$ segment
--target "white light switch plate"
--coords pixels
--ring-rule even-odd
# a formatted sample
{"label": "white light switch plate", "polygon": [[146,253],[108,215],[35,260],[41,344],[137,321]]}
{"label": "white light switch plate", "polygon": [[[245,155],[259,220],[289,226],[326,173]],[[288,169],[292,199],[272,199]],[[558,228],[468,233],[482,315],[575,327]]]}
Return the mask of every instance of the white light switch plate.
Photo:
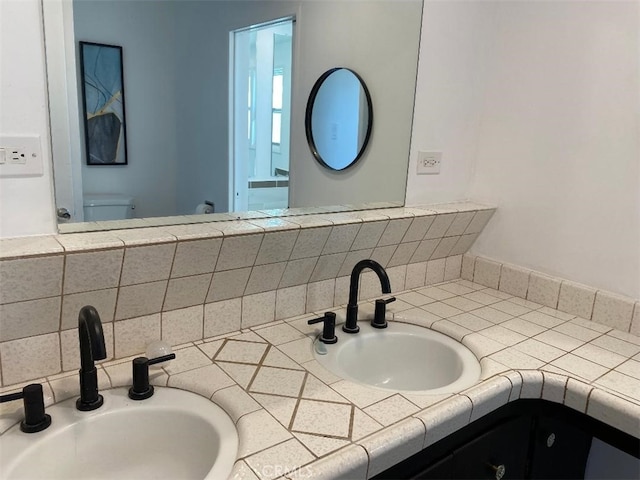
{"label": "white light switch plate", "polygon": [[40,137],[36,135],[28,136],[8,136],[2,135],[0,138],[0,177],[43,176],[43,163]]}

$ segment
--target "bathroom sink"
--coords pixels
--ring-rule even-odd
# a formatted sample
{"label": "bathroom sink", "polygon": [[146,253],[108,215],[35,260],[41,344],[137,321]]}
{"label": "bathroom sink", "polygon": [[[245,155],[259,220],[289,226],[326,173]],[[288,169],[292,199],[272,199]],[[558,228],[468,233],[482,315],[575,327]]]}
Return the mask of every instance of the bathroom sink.
{"label": "bathroom sink", "polygon": [[17,424],[0,437],[0,478],[7,479],[147,479],[153,478],[180,479],[224,479],[230,474],[237,455],[238,437],[234,424],[222,409],[210,401],[194,393],[170,388],[156,387],[154,396],[142,401],[129,400],[125,387],[103,391],[104,405],[99,409],[88,412],[79,412],[75,407],[75,397],[46,408],[52,419],[52,424],[48,429],[38,433],[28,434],[21,432]]}
{"label": "bathroom sink", "polygon": [[367,321],[359,321],[360,332],[356,334],[348,334],[336,327],[337,343],[326,345],[316,340],[314,347],[315,358],[328,370],[345,379],[382,389],[414,393],[437,394],[458,392],[473,385],[479,380],[481,369],[477,358],[465,346],[451,338],[438,332],[412,324],[393,322],[388,322],[388,327],[383,329],[372,328]]}

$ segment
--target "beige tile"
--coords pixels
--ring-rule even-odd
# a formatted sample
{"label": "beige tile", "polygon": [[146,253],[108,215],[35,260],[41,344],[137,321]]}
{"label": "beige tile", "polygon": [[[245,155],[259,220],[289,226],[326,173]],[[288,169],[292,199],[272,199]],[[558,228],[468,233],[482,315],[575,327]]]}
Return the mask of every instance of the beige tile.
{"label": "beige tile", "polygon": [[330,308],[334,305],[334,294],[335,280],[326,280],[324,281],[309,283],[307,286],[307,299],[306,312],[312,312],[324,310]]}
{"label": "beige tile", "polygon": [[590,361],[569,353],[555,360],[550,364],[585,379],[592,381],[606,373],[608,369]]}
{"label": "beige tile", "polygon": [[58,331],[60,324],[60,306],[61,300],[59,296],[55,297],[0,305],[0,341],[3,342],[16,339],[50,333]]}
{"label": "beige tile", "polygon": [[116,309],[115,319],[119,320],[147,315],[160,312],[167,287],[167,281],[159,281],[150,283],[121,287],[119,290]]}
{"label": "beige tile", "polygon": [[168,243],[159,245],[135,247],[127,247],[125,250],[120,285],[131,285],[167,279],[171,271],[176,245],[175,243]]}
{"label": "beige tile", "polygon": [[341,395],[360,408],[364,408],[372,404],[391,396],[395,393],[391,390],[387,391],[373,388],[358,384],[345,380],[341,380],[332,384],[331,387]]}
{"label": "beige tile", "polygon": [[117,249],[83,253],[75,253],[66,255],[64,281],[64,293],[67,294],[109,288],[118,286],[120,278],[124,249]]}
{"label": "beige tile", "polygon": [[486,306],[473,311],[474,315],[496,324],[498,324],[513,318],[513,316],[509,314],[500,311],[492,308],[490,306]]}
{"label": "beige tile", "polygon": [[430,260],[445,258],[449,255],[457,254],[459,252],[451,253],[453,248],[458,241],[459,237],[443,237],[438,244],[438,245],[432,254]]}
{"label": "beige tile", "polygon": [[426,234],[424,239],[434,239],[443,237],[453,222],[456,215],[455,213],[449,213],[445,214],[441,214],[437,215]]}
{"label": "beige tile", "polygon": [[212,238],[208,239],[204,239],[178,242],[172,269],[171,274],[171,278],[188,276],[209,273],[214,271],[218,256],[222,243],[222,238]]}
{"label": "beige tile", "polygon": [[203,339],[203,334],[204,310],[202,305],[190,307],[161,313],[161,324],[162,328],[161,339],[172,345],[177,345],[188,342]]}
{"label": "beige tile", "polygon": [[316,257],[320,255],[331,232],[332,228],[328,226],[326,227],[303,229],[300,231],[290,256],[290,260],[293,260],[312,257]]}
{"label": "beige tile", "polygon": [[394,430],[383,430],[372,435],[358,442],[367,450],[369,457],[369,463],[368,476],[374,476],[395,465],[401,461],[422,450],[425,436],[425,426],[423,422],[415,418],[408,418],[396,424]]}
{"label": "beige tile", "polygon": [[297,439],[291,439],[262,451],[246,458],[246,461],[254,471],[258,473],[261,479],[270,480],[288,473],[298,471],[304,465],[316,459]]}
{"label": "beige tile", "polygon": [[338,276],[341,267],[347,257],[347,253],[335,253],[337,254],[324,255],[320,256],[316,264],[312,274],[309,280],[310,282],[314,282],[336,278]]}
{"label": "beige tile", "polygon": [[0,261],[0,304],[8,303],[61,295],[64,256],[60,255],[42,257],[7,260]]}
{"label": "beige tile", "polygon": [[541,395],[541,398],[547,401],[562,404],[564,400],[565,391],[568,378],[567,376],[548,372],[543,372],[543,387]]}
{"label": "beige tile", "polygon": [[445,266],[444,279],[445,281],[452,280],[460,278],[462,259],[462,255],[456,255],[452,256],[448,256],[445,260]]}
{"label": "beige tile", "polygon": [[475,262],[475,267],[474,271],[473,282],[495,289],[498,289],[501,269],[501,264],[497,262],[484,258],[478,257]]}
{"label": "beige tile", "polygon": [[307,285],[300,285],[295,287],[283,288],[276,291],[276,304],[275,319],[277,320],[294,317],[305,313]]}
{"label": "beige tile", "polygon": [[287,263],[285,261],[280,263],[273,263],[264,265],[254,266],[251,272],[244,294],[248,295],[265,292],[272,290],[279,284]]}
{"label": "beige tile", "polygon": [[62,246],[57,240],[58,236],[48,235],[46,236],[18,237],[19,238],[6,238],[0,239],[0,258],[5,259],[36,256],[60,254],[64,252]]}
{"label": "beige tile", "polygon": [[565,351],[532,338],[524,341],[512,347],[530,356],[546,362],[551,362],[565,354]]}
{"label": "beige tile", "polygon": [[504,328],[500,325],[495,325],[491,327],[480,331],[480,334],[489,338],[506,346],[511,346],[516,344],[527,339],[525,336],[512,330]]}
{"label": "beige tile", "polygon": [[640,302],[636,302],[635,304],[634,311],[630,328],[630,333],[635,335],[640,336]]}
{"label": "beige tile", "polygon": [[469,281],[473,281],[475,266],[476,257],[465,252],[462,259],[461,278]]}
{"label": "beige tile", "polygon": [[240,298],[239,298],[204,304],[204,337],[206,338],[240,330],[241,320],[242,306]]}
{"label": "beige tile", "polygon": [[503,264],[501,271],[500,280],[498,290],[502,291],[521,298],[526,298],[529,285],[529,277],[532,271],[512,265]]}
{"label": "beige tile", "polygon": [[293,286],[306,284],[309,281],[318,260],[316,256],[311,258],[307,258],[289,261],[287,264],[278,288],[284,288]]}
{"label": "beige tile", "polygon": [[536,336],[535,339],[542,342],[565,351],[571,351],[583,345],[585,342],[578,339],[553,330],[548,330]]}
{"label": "beige tile", "polygon": [[640,380],[640,362],[632,359],[616,367],[616,371],[625,375],[632,377],[637,380]]}
{"label": "beige tile", "polygon": [[568,323],[563,324],[553,328],[553,330],[578,339],[583,341],[588,342],[602,335],[600,333],[576,324]]}
{"label": "beige tile", "polygon": [[503,301],[491,305],[491,308],[501,311],[510,315],[517,316],[523,315],[530,312],[531,309],[517,304],[508,300]]}
{"label": "beige tile", "polygon": [[[640,346],[640,337],[636,335],[622,331],[613,329],[605,331],[609,336],[637,345],[635,346]],[[599,324],[594,324],[597,325]],[[608,327],[603,327],[606,328]]]}
{"label": "beige tile", "polygon": [[466,396],[472,401],[472,410],[470,418],[470,422],[477,420],[504,405],[509,401],[512,386],[511,381],[504,377],[498,376],[462,392]]}
{"label": "beige tile", "polygon": [[255,265],[262,265],[280,262],[286,262],[289,258],[292,252],[299,233],[298,229],[297,230],[284,231],[265,234],[256,259]]}
{"label": "beige tile", "polygon": [[571,320],[568,323],[577,325],[593,330],[597,332],[604,333],[610,332],[612,334],[616,334],[613,332],[617,332],[610,327],[588,320],[581,318],[575,318]]}
{"label": "beige tile", "polygon": [[276,290],[273,290],[268,292],[251,295],[245,295],[242,299],[242,316],[241,327],[245,328],[270,322],[274,320],[275,316]]}
{"label": "beige tile", "polygon": [[478,333],[471,333],[465,336],[462,343],[472,351],[477,358],[481,359],[496,352],[506,348],[504,344],[500,343]]}
{"label": "beige tile", "polygon": [[419,216],[414,218],[412,222],[404,236],[401,242],[407,242],[422,241],[430,227],[435,219],[435,215],[429,215],[427,216]]}
{"label": "beige tile", "polygon": [[63,330],[78,327],[78,316],[81,308],[87,305],[91,305],[95,307],[98,312],[102,322],[112,322],[114,318],[117,293],[117,288],[63,295],[62,300],[61,329]]}
{"label": "beige tile", "polygon": [[345,225],[340,225],[334,226],[324,246],[322,253],[324,255],[328,255],[336,253],[340,253],[349,251],[352,244],[356,237],[361,225],[359,224],[349,224]]}
{"label": "beige tile", "polygon": [[216,266],[216,271],[231,270],[246,267],[253,266],[263,239],[263,234],[253,234],[251,235],[245,235],[226,237],[224,238]]}
{"label": "beige tile", "polygon": [[442,302],[435,302],[423,306],[422,309],[439,316],[445,318],[461,314],[463,311],[454,307],[448,305]]}
{"label": "beige tile", "polygon": [[[326,455],[350,444],[350,440],[332,438],[320,435],[293,432],[294,436],[308,449],[315,455],[319,457]],[[304,474],[298,471],[293,474],[293,478],[303,478]],[[308,470],[310,471],[312,467],[308,465]],[[314,465],[314,473],[315,471],[315,463]]]}
{"label": "beige tile", "polygon": [[400,265],[404,265],[408,264],[419,244],[419,242],[411,242],[407,243],[403,243],[398,246],[395,251],[388,263],[386,267],[391,267]]}
{"label": "beige tile", "polygon": [[234,381],[227,375],[216,365],[209,365],[173,375],[169,378],[167,386],[171,387],[184,389],[193,391],[209,398],[217,391],[234,385]]}
{"label": "beige tile", "polygon": [[531,272],[529,279],[529,285],[527,293],[527,299],[552,308],[557,308],[558,303],[561,281],[558,279],[535,272]]}
{"label": "beige tile", "polygon": [[457,241],[451,250],[449,255],[460,255],[465,254],[474,243],[477,238],[479,234],[477,232],[472,234],[467,234],[456,237]]}
{"label": "beige tile", "polygon": [[297,398],[274,395],[254,393],[250,395],[256,400],[277,420],[284,426],[288,428],[290,426],[292,417],[298,402]]}
{"label": "beige tile", "polygon": [[444,300],[443,303],[452,306],[461,310],[467,312],[478,309],[483,307],[483,305],[479,303],[464,297],[460,296]]}
{"label": "beige tile", "polygon": [[262,407],[249,395],[241,388],[237,386],[230,386],[230,387],[219,390],[212,396],[211,400],[215,403],[223,408],[229,415],[235,423],[238,419],[247,414],[261,409]]}
{"label": "beige tile", "polygon": [[474,315],[470,313],[463,313],[458,315],[450,317],[449,318],[450,321],[462,326],[469,330],[476,332],[493,326],[494,324],[488,321]]}
{"label": "beige tile", "polygon": [[313,476],[318,479],[329,479],[338,478],[354,480],[365,480],[367,477],[368,457],[364,448],[358,445],[350,445],[330,455],[317,460],[309,469],[303,468],[297,471],[295,475],[289,473],[288,477],[293,480],[301,480],[309,477],[311,470]]}
{"label": "beige tile", "polygon": [[638,418],[640,418],[640,405],[629,402],[607,392],[598,389],[594,389],[589,397],[587,412],[588,415],[609,425],[633,436],[637,435],[638,427]]}
{"label": "beige tile", "polygon": [[176,351],[176,358],[168,362],[163,368],[170,376],[206,366],[211,365],[211,360],[200,350],[196,346],[184,348]]}
{"label": "beige tile", "polygon": [[[292,341],[278,346],[277,348],[287,356],[300,364],[313,360],[313,355],[311,347],[312,345],[312,339],[307,337],[302,339]],[[315,371],[314,374],[318,374]]]}
{"label": "beige tile", "polygon": [[445,266],[446,260],[444,259],[439,259],[435,260],[431,260],[427,262],[427,266],[426,279],[425,278],[426,285],[433,285],[444,281]]}
{"label": "beige tile", "polygon": [[435,405],[414,416],[420,418],[426,427],[426,434],[423,448],[433,444],[445,437],[465,426],[469,423],[472,407],[471,400],[465,396],[456,396],[449,400]]}
{"label": "beige tile", "polygon": [[[595,381],[595,384],[625,395],[633,399],[638,399],[640,396],[640,379],[621,373],[618,371],[610,371]],[[637,377],[639,373],[637,366],[632,372]]]}
{"label": "beige tile", "polygon": [[[160,243],[175,242],[176,238],[166,230],[163,228],[127,228],[129,229],[117,230],[113,230],[109,233],[117,237],[125,243],[125,246],[131,246],[150,245]],[[109,223],[107,222],[99,222],[104,225]],[[118,225],[116,220],[113,225],[114,226]],[[128,224],[131,220],[127,220]]]}
{"label": "beige tile", "polygon": [[444,236],[459,236],[463,234],[466,230],[474,216],[475,216],[475,212],[471,211],[472,212],[461,212],[456,214],[452,223],[446,232]]}
{"label": "beige tile", "polygon": [[401,242],[413,220],[412,218],[397,218],[389,221],[383,233],[378,242],[378,246],[398,245]]}
{"label": "beige tile", "polygon": [[350,420],[352,413],[352,406],[348,404],[332,403],[305,399],[301,399],[298,405],[292,425],[292,430],[303,433],[311,433],[321,435],[327,435],[347,439],[349,435]]}
{"label": "beige tile", "polygon": [[[240,440],[237,457],[242,458],[263,450],[291,438],[291,434],[286,430],[270,415],[264,410],[261,410],[248,414],[239,419],[237,426]],[[255,435],[255,432],[261,432],[261,435]]]}
{"label": "beige tile", "polygon": [[167,311],[174,310],[195,305],[202,305],[205,301],[211,280],[212,273],[200,275],[171,279],[169,280],[166,295],[163,306],[163,311]]}
{"label": "beige tile", "polygon": [[513,347],[492,354],[489,358],[513,369],[537,369],[543,366],[545,362],[521,352]]}
{"label": "beige tile", "polygon": [[364,411],[382,425],[387,426],[392,424],[415,413],[419,408],[408,400],[399,395],[394,395],[390,397],[365,408]]}
{"label": "beige tile", "polygon": [[160,314],[154,314],[116,322],[114,324],[115,355],[118,358],[144,353],[148,344],[161,339],[161,318]]}
{"label": "beige tile", "polygon": [[58,241],[64,248],[67,253],[91,250],[112,249],[124,247],[124,242],[116,236],[110,232],[86,232],[84,233],[70,234],[60,235],[56,237]]}
{"label": "beige tile", "polygon": [[590,319],[592,314],[595,298],[596,290],[580,284],[568,281],[563,281],[560,290],[558,305],[558,310],[570,313],[586,319]]}
{"label": "beige tile", "polygon": [[410,260],[410,264],[411,263],[425,262],[429,260],[440,242],[440,238],[436,239],[430,239],[422,240],[419,244],[413,255]]}
{"label": "beige tile", "polygon": [[212,302],[241,297],[244,293],[252,268],[248,267],[244,268],[217,272],[213,273],[213,279],[206,300],[208,302]]}
{"label": "beige tile", "polygon": [[[174,222],[170,225],[163,227],[163,229],[175,237],[180,242],[188,242],[192,240],[210,240],[215,238],[222,239],[223,235],[222,231],[217,226],[217,222],[194,223],[188,216],[178,217],[185,222],[189,222],[192,224],[178,224]],[[171,219],[175,219],[177,217],[168,217]],[[154,217],[155,221],[160,217]],[[196,272],[199,273],[209,273],[207,272]],[[210,214],[206,216],[208,219]]]}
{"label": "beige tile", "polygon": [[587,384],[573,378],[569,378],[566,387],[566,391],[564,401],[565,405],[579,412],[584,413],[586,412],[588,398],[593,388]]}
{"label": "beige tile", "polygon": [[491,209],[487,210],[480,210],[475,213],[475,215],[467,227],[464,233],[478,233],[482,231],[494,213],[496,209]]}
{"label": "beige tile", "polygon": [[385,220],[383,221],[369,222],[363,223],[351,247],[351,250],[358,250],[373,249],[378,243],[389,222]]}
{"label": "beige tile", "polygon": [[216,364],[240,386],[244,389],[248,387],[257,369],[257,366],[217,361]]}
{"label": "beige tile", "polygon": [[610,335],[604,335],[591,341],[591,344],[626,356],[632,356],[640,352],[640,346],[614,337]]}
{"label": "beige tile", "polygon": [[533,323],[521,318],[513,318],[515,319],[508,320],[500,324],[501,326],[512,330],[522,334],[528,337],[532,337],[541,333],[547,329],[535,323]]}
{"label": "beige tile", "polygon": [[419,263],[411,263],[407,265],[407,272],[405,281],[405,285],[407,289],[411,289],[425,286],[426,278],[427,262],[421,262]]}
{"label": "beige tile", "polygon": [[256,329],[255,332],[263,338],[273,345],[278,345],[303,338],[306,336],[298,330],[286,323],[282,323],[280,324],[263,328]]}
{"label": "beige tile", "polygon": [[625,332],[629,331],[633,314],[634,306],[634,300],[629,298],[616,295],[601,291],[597,291],[591,319],[596,322],[612,327]]}
{"label": "beige tile", "polygon": [[550,315],[545,314],[540,311],[531,311],[521,316],[522,319],[534,323],[543,327],[550,328],[556,327],[565,323],[565,320],[559,319]]}
{"label": "beige tile", "polygon": [[61,372],[60,341],[58,332],[36,336],[0,343],[0,358],[2,358],[2,377],[3,385],[9,385],[55,374]]}

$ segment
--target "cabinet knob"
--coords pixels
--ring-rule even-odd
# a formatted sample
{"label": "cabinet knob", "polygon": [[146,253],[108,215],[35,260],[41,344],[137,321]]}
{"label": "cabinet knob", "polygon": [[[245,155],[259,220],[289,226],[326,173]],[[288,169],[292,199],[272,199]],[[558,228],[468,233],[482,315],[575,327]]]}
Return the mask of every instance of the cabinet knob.
{"label": "cabinet knob", "polygon": [[554,433],[552,433],[547,437],[546,441],[546,445],[549,449],[550,448],[554,445],[556,437]]}
{"label": "cabinet knob", "polygon": [[495,473],[495,479],[497,480],[501,480],[504,476],[506,473],[506,468],[504,464],[497,465],[487,464]]}

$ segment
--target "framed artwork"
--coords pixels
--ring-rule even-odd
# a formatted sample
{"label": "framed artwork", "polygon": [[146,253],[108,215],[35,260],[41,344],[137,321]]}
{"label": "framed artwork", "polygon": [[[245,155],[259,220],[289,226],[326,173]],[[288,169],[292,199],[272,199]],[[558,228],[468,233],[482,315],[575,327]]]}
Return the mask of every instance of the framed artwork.
{"label": "framed artwork", "polygon": [[122,47],[86,42],[80,42],[80,57],[82,94],[83,100],[86,159],[87,165],[127,165],[125,106],[123,74]]}

